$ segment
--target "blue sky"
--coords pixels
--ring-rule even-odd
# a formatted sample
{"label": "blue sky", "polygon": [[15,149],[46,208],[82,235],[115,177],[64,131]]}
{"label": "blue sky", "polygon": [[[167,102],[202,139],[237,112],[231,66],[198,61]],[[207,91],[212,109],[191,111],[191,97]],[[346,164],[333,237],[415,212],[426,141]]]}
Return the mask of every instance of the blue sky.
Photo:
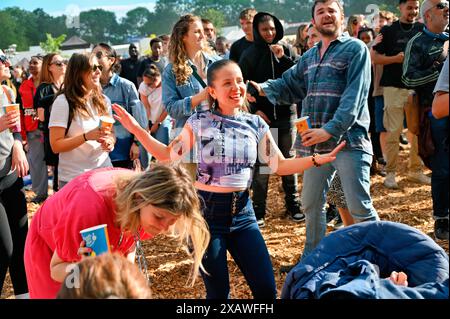
{"label": "blue sky", "polygon": [[46,12],[52,15],[56,16],[64,14],[72,7],[69,7],[75,5],[82,11],[84,11],[96,8],[101,8],[106,10],[115,12],[117,17],[123,17],[127,11],[139,6],[145,7],[152,11],[156,0],[87,0],[41,0],[37,1],[23,0],[0,0],[0,9],[7,7],[16,6],[26,10],[31,11],[37,8],[42,8]]}

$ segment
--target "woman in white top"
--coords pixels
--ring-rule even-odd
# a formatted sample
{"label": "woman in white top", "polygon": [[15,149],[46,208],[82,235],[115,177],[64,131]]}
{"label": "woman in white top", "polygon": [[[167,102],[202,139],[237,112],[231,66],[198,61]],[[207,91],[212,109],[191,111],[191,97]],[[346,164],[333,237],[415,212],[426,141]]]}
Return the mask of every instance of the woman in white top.
{"label": "woman in white top", "polygon": [[108,153],[113,149],[115,141],[112,132],[100,129],[100,116],[107,115],[112,116],[111,104],[108,98],[101,93],[100,82],[101,68],[96,57],[83,54],[73,54],[69,61],[64,81],[65,86],[53,103],[49,122],[50,142],[52,148],[55,153],[59,153],[59,184],[60,188],[82,173],[96,168],[112,166]]}
{"label": "woman in white top", "polygon": [[[161,74],[157,66],[152,64],[143,72],[143,81],[139,87],[140,98],[147,112],[147,116],[149,120],[149,129],[151,134],[159,141],[167,145],[169,144],[169,139],[172,125],[170,116],[169,116],[162,103],[162,89]],[[149,152],[148,156],[151,160],[151,155]],[[142,163],[146,166],[148,165]]]}

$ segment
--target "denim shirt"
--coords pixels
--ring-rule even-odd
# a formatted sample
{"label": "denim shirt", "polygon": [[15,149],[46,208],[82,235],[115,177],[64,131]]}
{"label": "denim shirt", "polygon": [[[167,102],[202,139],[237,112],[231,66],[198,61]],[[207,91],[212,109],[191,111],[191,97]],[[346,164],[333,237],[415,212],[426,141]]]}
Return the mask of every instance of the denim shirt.
{"label": "denim shirt", "polygon": [[321,42],[312,48],[303,55],[298,63],[283,73],[282,77],[276,80],[268,80],[260,85],[268,98],[273,104],[294,103],[302,102],[302,109],[301,116],[309,116],[312,128],[322,128],[333,136],[328,141],[308,147],[301,145],[301,138],[299,134],[295,146],[300,156],[309,156],[315,152],[323,154],[329,152],[340,142],[344,140],[347,141],[346,150],[360,150],[372,155],[372,148],[368,132],[370,121],[367,101],[371,79],[371,63],[368,49],[362,41],[352,38],[346,32],[330,44],[321,60],[320,55]]}
{"label": "denim shirt", "polygon": [[[132,82],[115,74],[110,79],[109,83],[103,86],[103,93],[110,99],[112,104],[116,103],[123,107],[137,120],[141,127],[147,128],[148,122],[146,111],[139,98],[136,88]],[[119,121],[114,122],[114,131],[116,138],[116,143],[114,149],[110,154],[111,161],[116,161],[129,160],[130,158],[129,153],[134,137],[121,125]]]}
{"label": "denim shirt", "polygon": [[[192,109],[192,97],[200,92],[203,88],[201,85],[193,75],[189,77],[187,82],[177,86],[175,74],[172,69],[172,63],[169,63],[164,70],[162,78],[162,99],[164,107],[168,113],[175,121],[175,126],[176,136],[180,133],[187,120],[194,112]],[[214,55],[212,56],[203,53],[207,68],[214,62],[221,59],[220,57]],[[189,65],[192,65],[191,61],[188,61]]]}

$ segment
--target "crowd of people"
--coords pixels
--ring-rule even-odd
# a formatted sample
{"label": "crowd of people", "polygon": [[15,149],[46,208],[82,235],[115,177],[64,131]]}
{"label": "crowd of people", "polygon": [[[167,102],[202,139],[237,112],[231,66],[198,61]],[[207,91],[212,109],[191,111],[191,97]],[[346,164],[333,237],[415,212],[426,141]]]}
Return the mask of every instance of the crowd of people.
{"label": "crowd of people", "polygon": [[[390,12],[380,11],[374,22],[359,14],[345,18],[343,5],[337,0],[315,0],[311,9],[311,23],[299,25],[295,43],[286,42],[280,17],[248,7],[238,15],[244,36],[232,44],[218,33],[211,21],[191,14],[181,16],[169,34],[150,39],[151,56],[140,57],[136,44],[129,45],[129,58],[123,60],[109,44],[97,43],[89,54],[74,53],[67,61],[58,53],[32,56],[27,73],[19,66],[12,66],[6,55],[0,50],[0,168],[0,292],[9,269],[16,298],[149,298],[151,294],[138,272],[122,259],[143,258],[139,242],[163,233],[176,235],[192,259],[191,284],[201,274],[208,299],[228,298],[230,293],[227,256],[229,252],[246,279],[254,298],[275,299],[277,294],[271,258],[260,229],[264,227],[270,174],[281,175],[287,217],[293,222],[306,224],[306,242],[300,261],[311,254],[325,236],[330,208],[335,207],[344,226],[380,220],[370,195],[370,175],[383,175],[385,188],[397,189],[396,172],[400,143],[410,143],[408,180],[431,186],[435,238],[448,241],[449,222],[448,69],[448,0],[399,0],[399,18]],[[80,235],[80,230],[102,224],[107,224],[111,256],[87,257],[91,252]],[[41,204],[28,229],[27,208],[22,178],[30,173],[35,203]],[[68,287],[67,280],[75,266],[80,272],[81,288]],[[393,283],[405,285],[408,275],[399,270],[391,275]],[[308,116],[309,127],[299,131],[296,119]],[[49,167],[53,176],[53,196],[48,193]],[[114,280],[122,280],[129,288],[112,285]],[[11,111],[6,107],[18,102],[19,110]],[[423,173],[425,166],[432,170],[431,178]],[[298,173],[303,175],[302,185],[298,181]],[[115,274],[105,279],[105,271]],[[138,263],[145,274],[145,263]],[[137,293],[124,293],[127,288]],[[122,276],[134,276],[123,281]]]}

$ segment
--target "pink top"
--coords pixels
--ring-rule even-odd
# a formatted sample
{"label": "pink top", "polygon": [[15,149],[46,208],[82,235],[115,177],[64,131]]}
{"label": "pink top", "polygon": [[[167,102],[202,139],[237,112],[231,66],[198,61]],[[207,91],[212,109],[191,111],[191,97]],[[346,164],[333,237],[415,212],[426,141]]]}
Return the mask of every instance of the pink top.
{"label": "pink top", "polygon": [[[112,252],[116,251],[124,255],[130,253],[135,241],[132,235],[123,233],[114,223],[116,213],[113,198],[115,191],[113,178],[127,172],[128,170],[113,168],[105,168],[87,172],[74,179],[59,191],[48,199],[44,203],[34,216],[29,231],[25,248],[25,263],[30,294],[31,298],[52,298],[46,293],[47,287],[51,288],[51,295],[56,295],[60,285],[48,277],[42,275],[49,272],[51,256],[55,250],[61,259],[68,262],[75,262],[81,260],[77,253],[82,238],[80,234],[80,230],[102,224],[107,224],[107,228]],[[149,239],[150,235],[141,230],[140,235],[142,240]],[[52,283],[58,285],[55,293],[56,287],[52,287]],[[32,281],[36,275],[36,283]],[[49,283],[44,284],[43,280]]]}

